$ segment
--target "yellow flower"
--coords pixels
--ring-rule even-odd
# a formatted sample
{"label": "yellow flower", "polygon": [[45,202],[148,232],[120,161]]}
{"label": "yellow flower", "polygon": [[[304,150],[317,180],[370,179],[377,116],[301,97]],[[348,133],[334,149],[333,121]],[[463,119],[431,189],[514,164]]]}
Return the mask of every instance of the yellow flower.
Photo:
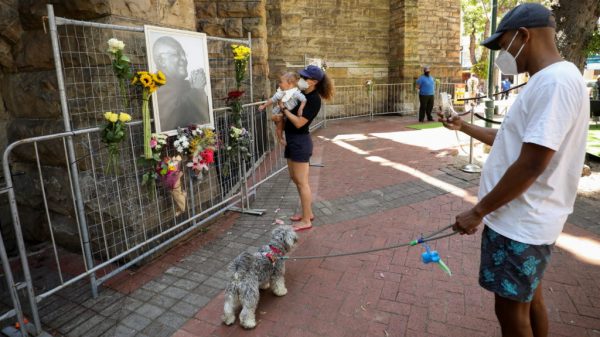
{"label": "yellow flower", "polygon": [[141,75],[139,79],[143,86],[147,88],[153,85],[152,75],[151,77],[148,73]]}
{"label": "yellow flower", "polygon": [[148,92],[151,94],[155,92],[156,91],[158,87],[153,83],[148,87],[146,88],[148,88]]}
{"label": "yellow flower", "polygon": [[119,119],[119,115],[114,113],[111,113],[110,118],[109,116],[109,121],[113,123],[117,122]]}
{"label": "yellow flower", "polygon": [[110,116],[114,113],[110,112],[105,112],[104,117],[106,120],[110,120]]}
{"label": "yellow flower", "polygon": [[136,76],[134,76],[131,82],[131,85],[134,85],[138,83],[138,77]]}
{"label": "yellow flower", "polygon": [[168,171],[176,171],[176,169],[177,169],[175,165],[169,164],[168,167]]}
{"label": "yellow flower", "polygon": [[118,117],[119,117],[119,121],[123,122],[124,123],[131,121],[131,119],[132,119],[130,115],[126,113],[120,113]]}
{"label": "yellow flower", "polygon": [[164,74],[159,70],[156,74],[152,74],[153,81],[158,85],[162,85],[166,83],[166,78]]}
{"label": "yellow flower", "polygon": [[204,136],[207,138],[212,139],[214,136],[214,132],[210,129],[204,129]]}
{"label": "yellow flower", "polygon": [[147,75],[148,73],[148,71],[139,71],[137,72],[138,76],[144,75]]}

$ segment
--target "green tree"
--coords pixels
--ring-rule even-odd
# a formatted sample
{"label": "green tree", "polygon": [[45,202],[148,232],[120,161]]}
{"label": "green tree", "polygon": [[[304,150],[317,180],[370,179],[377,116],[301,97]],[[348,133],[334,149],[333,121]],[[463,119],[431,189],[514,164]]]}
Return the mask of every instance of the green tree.
{"label": "green tree", "polygon": [[[534,2],[541,3],[552,8],[557,24],[557,43],[559,50],[564,58],[576,64],[582,70],[587,56],[600,54],[600,34],[597,23],[600,16],[600,0],[580,0],[576,1],[568,0],[498,0],[498,23],[504,14],[512,8],[524,2]],[[490,26],[491,0],[461,0],[461,5],[463,20],[464,34],[470,37],[469,49],[471,62],[477,70],[482,70],[484,65],[483,61],[488,59],[490,53],[479,45],[484,38],[490,35]],[[486,74],[481,78],[487,78]]]}
{"label": "green tree", "polygon": [[[464,31],[463,34],[468,35],[470,39],[469,46],[470,60],[475,68],[474,71],[484,79],[487,78],[487,67],[489,55],[489,51],[485,48],[481,47],[480,44],[486,37],[490,35],[490,29],[491,27],[490,20],[492,0],[461,0],[461,5]],[[532,2],[543,3],[548,5],[550,1],[544,0],[531,1],[515,0],[498,0],[498,18],[497,22],[501,21],[502,16],[511,9],[520,4],[526,2]]]}
{"label": "green tree", "polygon": [[586,58],[591,55],[600,53],[600,36],[598,30],[598,20],[600,16],[600,0],[581,0],[575,1],[563,0],[553,1],[552,8],[557,24],[557,43],[559,50],[564,58],[572,62],[583,70]]}

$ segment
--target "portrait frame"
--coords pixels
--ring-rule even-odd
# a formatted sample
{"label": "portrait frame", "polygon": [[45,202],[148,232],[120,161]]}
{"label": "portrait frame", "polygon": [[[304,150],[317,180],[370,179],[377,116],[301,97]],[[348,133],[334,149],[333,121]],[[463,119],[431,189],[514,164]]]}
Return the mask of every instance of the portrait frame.
{"label": "portrait frame", "polygon": [[[165,74],[167,83],[152,94],[152,101],[155,133],[163,133],[172,136],[177,134],[177,127],[186,127],[190,125],[197,125],[215,128],[208,54],[207,35],[203,33],[148,25],[144,25],[144,29],[148,64],[150,72],[154,73],[160,70]],[[181,69],[176,80],[174,76],[170,79],[169,72],[157,64],[156,60],[165,63],[165,58],[155,52],[155,44],[160,38],[158,50],[164,50],[165,40],[167,40],[172,47],[174,39],[179,44],[184,53],[187,64],[185,68],[187,75],[182,81]],[[198,88],[196,84],[201,77],[205,79],[203,88]],[[175,56],[177,60],[181,60],[181,56]],[[176,67],[171,65],[169,69]]]}

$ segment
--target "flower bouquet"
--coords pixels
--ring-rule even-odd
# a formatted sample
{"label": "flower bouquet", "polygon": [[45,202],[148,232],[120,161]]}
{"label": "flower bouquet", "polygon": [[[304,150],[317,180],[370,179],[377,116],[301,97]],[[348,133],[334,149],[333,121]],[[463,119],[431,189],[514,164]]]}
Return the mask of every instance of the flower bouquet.
{"label": "flower bouquet", "polygon": [[156,171],[164,187],[170,190],[172,196],[176,207],[175,215],[177,216],[184,212],[186,208],[186,194],[181,185],[181,178],[184,174],[181,170],[181,163],[182,159],[180,155],[173,157],[166,157],[156,166]]}
{"label": "flower bouquet", "polygon": [[105,112],[104,117],[107,122],[103,128],[101,134],[102,141],[107,144],[108,148],[109,157],[107,162],[106,171],[107,174],[114,173],[118,174],[118,166],[120,153],[119,144],[125,138],[126,130],[125,123],[131,121],[131,115],[124,113]]}
{"label": "flower bouquet", "polygon": [[234,60],[235,70],[236,89],[239,91],[241,86],[241,82],[244,80],[245,76],[251,53],[251,49],[248,46],[232,44],[231,48]]}
{"label": "flower bouquet", "polygon": [[203,128],[191,126],[187,129],[190,131],[191,138],[189,142],[189,154],[191,158],[191,162],[187,163],[187,167],[190,167],[196,178],[202,179],[204,172],[208,172],[209,168],[209,165],[214,163],[214,153],[216,146],[216,139],[214,130],[210,128]]}
{"label": "flower bouquet", "polygon": [[140,158],[141,162],[140,164],[147,167],[150,166],[150,170],[143,174],[142,179],[142,186],[148,186],[153,200],[155,196],[156,186],[156,181],[159,176],[155,168],[162,160],[160,156],[163,148],[166,146],[168,136],[165,134],[152,134],[150,141],[150,146],[152,153],[152,158],[150,159]]}
{"label": "flower bouquet", "polygon": [[251,140],[249,132],[244,128],[239,128],[231,125],[229,132],[229,139],[227,149],[230,158],[237,158],[238,152],[242,159],[250,158],[251,154]]}
{"label": "flower bouquet", "polygon": [[131,84],[139,86],[142,88],[142,106],[143,132],[144,138],[143,142],[144,146],[144,156],[147,160],[152,158],[152,149],[150,148],[151,128],[149,106],[149,99],[151,94],[155,92],[158,88],[166,83],[166,77],[160,70],[156,73],[150,73],[146,71],[139,71],[133,78]]}
{"label": "flower bouquet", "polygon": [[186,128],[178,128],[178,132],[177,139],[174,141],[173,145],[178,153],[189,156],[190,161],[186,166],[191,168],[195,177],[201,179],[204,172],[210,170],[208,165],[214,163],[214,153],[216,145],[216,138],[214,130],[210,128],[203,128],[193,125]]}

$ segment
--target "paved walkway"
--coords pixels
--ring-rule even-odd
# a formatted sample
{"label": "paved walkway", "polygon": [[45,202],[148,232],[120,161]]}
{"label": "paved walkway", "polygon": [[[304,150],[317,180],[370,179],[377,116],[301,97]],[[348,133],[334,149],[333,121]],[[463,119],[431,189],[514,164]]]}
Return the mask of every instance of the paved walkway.
{"label": "paved walkway", "polygon": [[[479,288],[477,282],[480,236],[456,236],[431,243],[453,271],[451,278],[434,266],[420,263],[421,246],[341,258],[288,261],[286,279],[288,294],[280,298],[263,291],[257,315],[260,324],[254,330],[246,331],[236,325],[229,327],[221,324],[223,290],[228,278],[227,265],[239,252],[253,250],[266,242],[277,218],[285,219],[297,210],[298,200],[295,188],[285,173],[261,186],[254,206],[269,210],[263,217],[230,214],[210,230],[177,247],[161,258],[135,272],[111,281],[111,289],[104,289],[98,299],[89,299],[56,312],[57,303],[46,303],[41,313],[58,334],[69,336],[175,336],[180,337],[203,336],[327,336],[436,337],[501,336],[493,311],[493,295]],[[464,163],[457,155],[455,134],[444,129],[414,130],[405,127],[415,121],[399,117],[383,117],[374,121],[354,120],[328,124],[328,128],[314,132],[315,146],[314,163],[323,163],[326,167],[311,169],[316,227],[300,234],[300,245],[291,255],[317,255],[375,248],[405,242],[451,223],[457,213],[470,207],[475,200],[479,175],[462,173],[458,168]],[[597,205],[578,201],[576,211],[554,251],[552,263],[546,273],[543,289],[549,311],[551,336],[600,337],[600,232]],[[83,284],[80,289],[64,294],[65,298],[81,298],[88,288]]]}

